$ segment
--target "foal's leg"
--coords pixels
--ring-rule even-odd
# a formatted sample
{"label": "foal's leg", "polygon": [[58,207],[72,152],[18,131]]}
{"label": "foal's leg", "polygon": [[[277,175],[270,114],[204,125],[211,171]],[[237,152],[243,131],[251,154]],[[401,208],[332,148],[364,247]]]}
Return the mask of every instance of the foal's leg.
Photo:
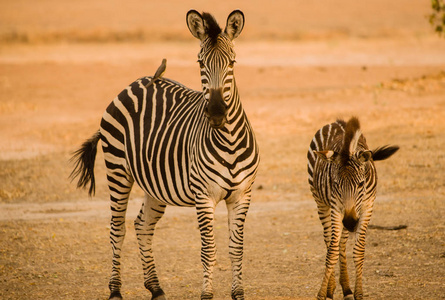
{"label": "foal's leg", "polygon": [[244,226],[245,220],[250,204],[250,195],[240,201],[229,203],[227,203],[229,231],[229,254],[232,266],[232,292],[231,290],[232,299],[236,300],[240,300],[244,299],[244,291],[242,279],[242,269],[244,232]]}
{"label": "foal's leg", "polygon": [[334,268],[337,263],[339,255],[339,248],[341,233],[343,226],[341,220],[341,214],[335,210],[331,210],[331,237],[326,257],[326,265],[325,272],[321,286],[316,299],[326,299],[327,296],[332,299],[333,295],[333,289],[328,289],[328,284],[335,284],[335,277],[333,281],[331,276],[333,276]]}
{"label": "foal's leg", "polygon": [[362,300],[363,298],[362,278],[364,258],[365,249],[366,233],[370,217],[364,219],[359,225],[359,229],[357,230],[355,243],[353,251],[353,257],[355,265],[356,273],[356,278],[354,294],[354,300]]}
{"label": "foal's leg", "polygon": [[156,224],[162,217],[165,211],[166,205],[161,203],[147,195],[138,216],[134,222],[137,236],[144,275],[144,285],[152,294],[152,300],[162,300],[166,299],[163,290],[161,289],[156,271],[152,248],[152,242]]}
{"label": "foal's leg", "polygon": [[349,231],[345,228],[343,228],[342,234],[340,242],[340,252],[339,256],[340,264],[340,283],[342,287],[344,298],[344,300],[353,300],[352,290],[351,290],[350,286],[348,273],[347,269],[346,250],[346,244],[348,239],[349,233]]}
{"label": "foal's leg", "polygon": [[[323,237],[326,245],[327,253],[329,252],[329,247],[331,240],[332,233],[331,222],[331,211],[330,207],[320,203],[317,200],[318,208],[318,215],[323,227]],[[326,288],[324,293],[327,298],[333,299],[334,292],[336,287],[335,276],[335,271],[333,270],[328,280]]]}

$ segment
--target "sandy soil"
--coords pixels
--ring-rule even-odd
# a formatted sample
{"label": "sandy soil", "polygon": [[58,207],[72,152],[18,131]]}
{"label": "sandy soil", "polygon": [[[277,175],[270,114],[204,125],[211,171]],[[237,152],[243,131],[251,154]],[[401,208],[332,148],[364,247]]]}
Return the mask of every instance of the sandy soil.
{"label": "sandy soil", "polygon": [[[371,148],[386,144],[398,144],[402,149],[390,160],[377,163],[379,186],[372,224],[384,226],[407,225],[407,229],[393,231],[369,229],[364,274],[366,299],[440,299],[445,297],[445,65],[445,41],[434,35],[425,17],[429,11],[429,6],[420,0],[372,1],[365,3],[349,0],[312,4],[302,1],[245,2],[227,1],[216,4],[194,0],[186,4],[178,0],[168,4],[131,1],[124,7],[117,1],[110,1],[105,8],[99,0],[74,2],[49,0],[35,1],[3,1],[0,13],[0,217],[0,299],[107,299],[110,264],[108,199],[102,152],[98,154],[96,166],[97,194],[91,199],[67,180],[72,167],[68,161],[73,151],[96,130],[105,107],[128,84],[138,77],[153,74],[163,57],[169,60],[165,76],[200,90],[199,74],[196,57],[200,44],[190,36],[185,24],[185,14],[189,8],[214,12],[222,25],[231,9],[241,8],[246,16],[246,28],[236,44],[237,59],[236,76],[244,107],[255,130],[261,150],[262,160],[246,225],[244,278],[247,299],[314,299],[322,278],[325,250],[315,204],[310,195],[306,172],[306,152],[313,134],[323,125],[340,117],[360,116],[363,131]],[[194,209],[169,207],[156,232],[154,250],[162,285],[169,299],[197,299],[201,288],[200,241]],[[143,288],[141,270],[132,222],[141,204],[142,192],[135,187],[128,214],[128,234],[124,246],[123,271],[125,299],[140,299],[149,295]],[[226,214],[224,205],[219,205],[216,215],[218,258],[215,275],[215,299],[228,299],[230,292],[230,266],[228,258]]]}

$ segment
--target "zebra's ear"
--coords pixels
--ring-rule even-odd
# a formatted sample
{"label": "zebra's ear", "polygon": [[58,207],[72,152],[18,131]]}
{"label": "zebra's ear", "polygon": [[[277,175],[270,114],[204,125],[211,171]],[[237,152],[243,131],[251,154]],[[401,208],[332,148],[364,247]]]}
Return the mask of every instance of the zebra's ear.
{"label": "zebra's ear", "polygon": [[242,31],[244,26],[244,20],[245,22],[244,14],[239,10],[234,10],[228,17],[225,30],[224,31],[231,40],[237,38]]}
{"label": "zebra's ear", "polygon": [[338,156],[338,153],[332,150],[325,150],[323,151],[314,151],[318,157],[319,157],[325,161],[327,162],[331,162],[335,161]]}
{"label": "zebra's ear", "polygon": [[206,33],[203,19],[200,13],[195,10],[190,10],[187,14],[186,18],[187,24],[188,27],[193,36],[197,38],[201,41],[205,39],[206,35]]}
{"label": "zebra's ear", "polygon": [[358,160],[362,163],[369,161],[372,157],[372,151],[368,150],[366,150],[361,152],[360,152],[358,156]]}

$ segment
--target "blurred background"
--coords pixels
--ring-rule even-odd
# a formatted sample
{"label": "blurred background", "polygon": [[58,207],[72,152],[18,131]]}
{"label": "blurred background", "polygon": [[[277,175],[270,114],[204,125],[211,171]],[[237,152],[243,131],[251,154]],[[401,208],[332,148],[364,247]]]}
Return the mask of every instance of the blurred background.
{"label": "blurred background", "polygon": [[377,0],[372,2],[347,0],[314,2],[298,0],[294,1],[279,0],[275,1],[169,1],[125,1],[113,0],[105,2],[98,0],[88,1],[84,0],[69,1],[44,0],[37,2],[20,0],[18,1],[2,1],[2,9],[0,13],[0,34],[2,42],[37,43],[72,42],[151,42],[160,40],[185,41],[192,39],[185,27],[185,13],[190,9],[211,12],[223,25],[228,14],[235,9],[240,9],[245,13],[247,25],[242,36],[244,40],[284,40],[317,39],[331,37],[347,37],[376,38],[402,36],[420,36],[432,33],[427,17],[433,11],[427,1],[411,0],[399,0],[391,1]]}

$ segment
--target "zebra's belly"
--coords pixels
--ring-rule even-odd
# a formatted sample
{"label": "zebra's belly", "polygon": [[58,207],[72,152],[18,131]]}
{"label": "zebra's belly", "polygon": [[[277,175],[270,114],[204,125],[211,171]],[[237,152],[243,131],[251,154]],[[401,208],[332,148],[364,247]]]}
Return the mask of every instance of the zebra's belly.
{"label": "zebra's belly", "polygon": [[[174,176],[164,176],[151,176],[144,178],[140,178],[134,179],[137,183],[146,194],[159,201],[168,205],[179,206],[195,206],[195,202],[194,197],[188,185],[188,183],[184,184],[178,182],[174,180]],[[159,171],[160,174],[164,173],[163,171]]]}
{"label": "zebra's belly", "polygon": [[143,155],[134,160],[130,165],[130,170],[134,179],[144,192],[155,199],[165,204],[177,206],[195,206],[195,198],[190,188],[188,167],[186,163],[181,166],[181,156],[175,159],[171,158],[155,158],[150,159]]}
{"label": "zebra's belly", "polygon": [[[163,203],[176,206],[195,206],[195,194],[203,194],[209,197],[209,200],[216,204],[222,200],[229,202],[236,201],[243,198],[250,192],[256,173],[250,174],[238,173],[236,177],[227,169],[220,169],[218,175],[201,170],[199,174],[189,176],[184,174],[178,169],[174,171],[167,168],[160,168],[160,166],[154,166],[148,163],[143,172],[135,170],[132,171],[135,180],[145,193]],[[135,176],[136,171],[139,175]],[[196,178],[194,180],[189,177]]]}

